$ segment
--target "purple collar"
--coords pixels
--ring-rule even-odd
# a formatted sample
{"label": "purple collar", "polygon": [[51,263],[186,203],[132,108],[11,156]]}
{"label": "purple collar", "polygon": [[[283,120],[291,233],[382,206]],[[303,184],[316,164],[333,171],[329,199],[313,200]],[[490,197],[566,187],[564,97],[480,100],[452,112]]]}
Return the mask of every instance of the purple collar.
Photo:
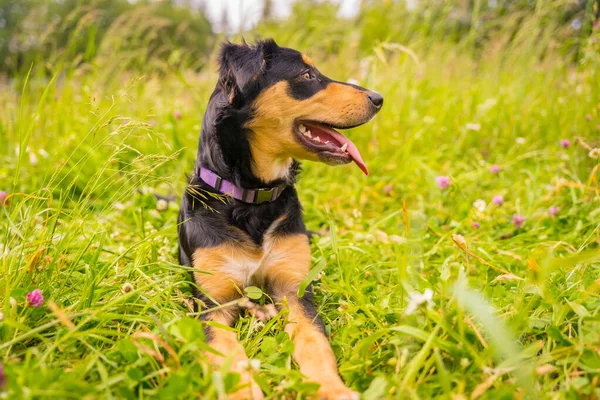
{"label": "purple collar", "polygon": [[205,168],[201,167],[196,170],[196,175],[203,181],[217,191],[221,193],[243,202],[253,204],[258,204],[275,201],[288,185],[282,185],[267,189],[245,189],[235,185],[231,182],[222,178],[212,171]]}

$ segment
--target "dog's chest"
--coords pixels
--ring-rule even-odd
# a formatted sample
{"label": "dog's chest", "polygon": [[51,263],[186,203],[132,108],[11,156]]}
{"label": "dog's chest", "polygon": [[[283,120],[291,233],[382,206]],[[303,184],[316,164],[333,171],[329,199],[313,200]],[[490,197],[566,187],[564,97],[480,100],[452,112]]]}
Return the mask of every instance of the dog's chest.
{"label": "dog's chest", "polygon": [[264,277],[271,266],[275,264],[280,258],[277,252],[273,252],[269,242],[265,242],[263,246],[255,248],[253,251],[245,251],[226,256],[225,262],[220,270],[230,277],[234,281],[239,283],[244,287],[255,284],[258,285],[263,285]]}

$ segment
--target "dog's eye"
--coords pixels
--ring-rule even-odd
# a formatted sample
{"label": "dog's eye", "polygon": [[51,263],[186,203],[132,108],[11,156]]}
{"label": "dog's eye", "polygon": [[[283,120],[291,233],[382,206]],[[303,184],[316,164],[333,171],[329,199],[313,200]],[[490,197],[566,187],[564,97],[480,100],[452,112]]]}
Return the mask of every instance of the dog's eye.
{"label": "dog's eye", "polygon": [[305,80],[311,80],[313,78],[310,72],[308,71],[307,71],[303,73],[302,76]]}

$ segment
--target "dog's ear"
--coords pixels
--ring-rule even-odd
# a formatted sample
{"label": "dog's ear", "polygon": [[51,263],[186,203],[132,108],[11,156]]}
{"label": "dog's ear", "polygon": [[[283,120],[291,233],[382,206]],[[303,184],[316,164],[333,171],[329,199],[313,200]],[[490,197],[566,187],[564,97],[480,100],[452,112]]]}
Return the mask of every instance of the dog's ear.
{"label": "dog's ear", "polygon": [[243,99],[243,95],[244,89],[248,83],[257,78],[265,71],[268,59],[270,55],[277,46],[273,40],[259,41],[256,46],[250,46],[245,43],[239,45],[227,42],[222,45],[219,57],[219,84],[226,93],[229,104],[237,103]]}

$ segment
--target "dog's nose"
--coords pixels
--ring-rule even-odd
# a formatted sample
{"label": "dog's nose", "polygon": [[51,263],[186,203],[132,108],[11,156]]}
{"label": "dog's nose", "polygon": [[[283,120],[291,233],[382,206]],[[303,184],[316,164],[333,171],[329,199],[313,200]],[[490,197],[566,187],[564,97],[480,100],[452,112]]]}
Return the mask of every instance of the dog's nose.
{"label": "dog's nose", "polygon": [[383,103],[383,97],[380,93],[373,91],[369,91],[368,93],[368,97],[370,101],[378,110],[382,107]]}

